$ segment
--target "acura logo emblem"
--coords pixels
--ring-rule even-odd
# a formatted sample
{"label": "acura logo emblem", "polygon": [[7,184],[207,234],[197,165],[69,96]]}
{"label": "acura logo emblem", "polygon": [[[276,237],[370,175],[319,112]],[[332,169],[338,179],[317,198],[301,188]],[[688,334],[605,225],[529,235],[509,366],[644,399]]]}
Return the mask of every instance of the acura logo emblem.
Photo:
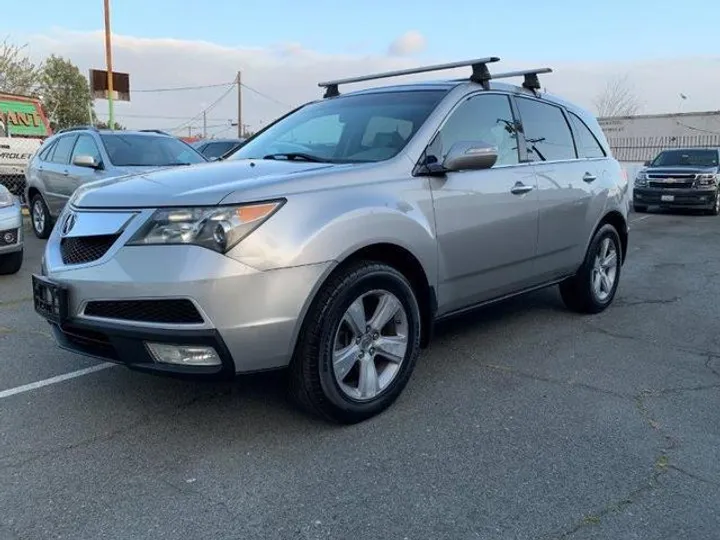
{"label": "acura logo emblem", "polygon": [[71,212],[64,221],[62,228],[62,234],[67,235],[71,231],[75,224],[77,218],[75,213]]}

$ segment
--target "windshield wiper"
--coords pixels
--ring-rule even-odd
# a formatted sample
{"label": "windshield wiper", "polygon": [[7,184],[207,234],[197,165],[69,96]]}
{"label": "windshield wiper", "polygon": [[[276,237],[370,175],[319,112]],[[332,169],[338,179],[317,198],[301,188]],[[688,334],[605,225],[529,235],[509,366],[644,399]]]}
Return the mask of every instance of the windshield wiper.
{"label": "windshield wiper", "polygon": [[310,162],[328,162],[328,160],[320,157],[309,154],[303,153],[297,153],[294,152],[290,153],[278,153],[265,155],[262,159],[266,160],[269,159],[273,159],[284,158],[288,160],[293,160],[297,159]]}

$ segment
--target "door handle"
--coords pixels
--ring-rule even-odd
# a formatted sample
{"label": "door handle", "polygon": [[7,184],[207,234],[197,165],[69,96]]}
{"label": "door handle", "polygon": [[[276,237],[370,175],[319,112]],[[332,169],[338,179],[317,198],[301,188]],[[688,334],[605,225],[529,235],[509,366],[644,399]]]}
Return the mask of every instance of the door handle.
{"label": "door handle", "polygon": [[583,181],[590,183],[596,180],[597,178],[596,176],[588,172],[583,176]]}
{"label": "door handle", "polygon": [[511,189],[511,193],[518,195],[526,194],[534,189],[534,186],[522,184],[523,183],[518,182],[518,183],[514,185]]}
{"label": "door handle", "polygon": [[62,174],[64,175],[62,176],[69,176],[69,172],[68,170],[64,170]]}

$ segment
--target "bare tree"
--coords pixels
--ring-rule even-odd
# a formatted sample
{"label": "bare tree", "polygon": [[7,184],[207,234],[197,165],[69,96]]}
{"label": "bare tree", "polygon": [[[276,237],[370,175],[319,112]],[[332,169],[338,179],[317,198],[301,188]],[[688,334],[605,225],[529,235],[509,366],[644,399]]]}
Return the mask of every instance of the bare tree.
{"label": "bare tree", "polygon": [[11,93],[27,95],[31,93],[38,82],[42,67],[32,62],[27,54],[27,45],[16,45],[10,42],[7,37],[0,42],[0,91]]}
{"label": "bare tree", "polygon": [[627,75],[622,76],[616,76],[607,82],[602,92],[597,95],[594,103],[598,117],[629,116],[636,114],[641,109],[641,103],[634,91]]}

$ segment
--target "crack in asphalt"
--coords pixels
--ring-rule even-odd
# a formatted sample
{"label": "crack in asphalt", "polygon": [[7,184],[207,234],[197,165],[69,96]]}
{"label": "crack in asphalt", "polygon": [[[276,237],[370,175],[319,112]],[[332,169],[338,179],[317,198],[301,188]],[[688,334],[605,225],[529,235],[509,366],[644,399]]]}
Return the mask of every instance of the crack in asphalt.
{"label": "crack in asphalt", "polygon": [[619,299],[614,302],[614,307],[633,307],[643,305],[659,305],[672,304],[680,301],[680,297],[677,296],[672,298],[666,299],[641,299],[633,300]]}
{"label": "crack in asphalt", "polygon": [[673,470],[690,478],[700,482],[705,483],[709,485],[720,487],[720,482],[710,479],[708,479],[694,473],[692,473],[678,466],[669,463],[668,468]]}

